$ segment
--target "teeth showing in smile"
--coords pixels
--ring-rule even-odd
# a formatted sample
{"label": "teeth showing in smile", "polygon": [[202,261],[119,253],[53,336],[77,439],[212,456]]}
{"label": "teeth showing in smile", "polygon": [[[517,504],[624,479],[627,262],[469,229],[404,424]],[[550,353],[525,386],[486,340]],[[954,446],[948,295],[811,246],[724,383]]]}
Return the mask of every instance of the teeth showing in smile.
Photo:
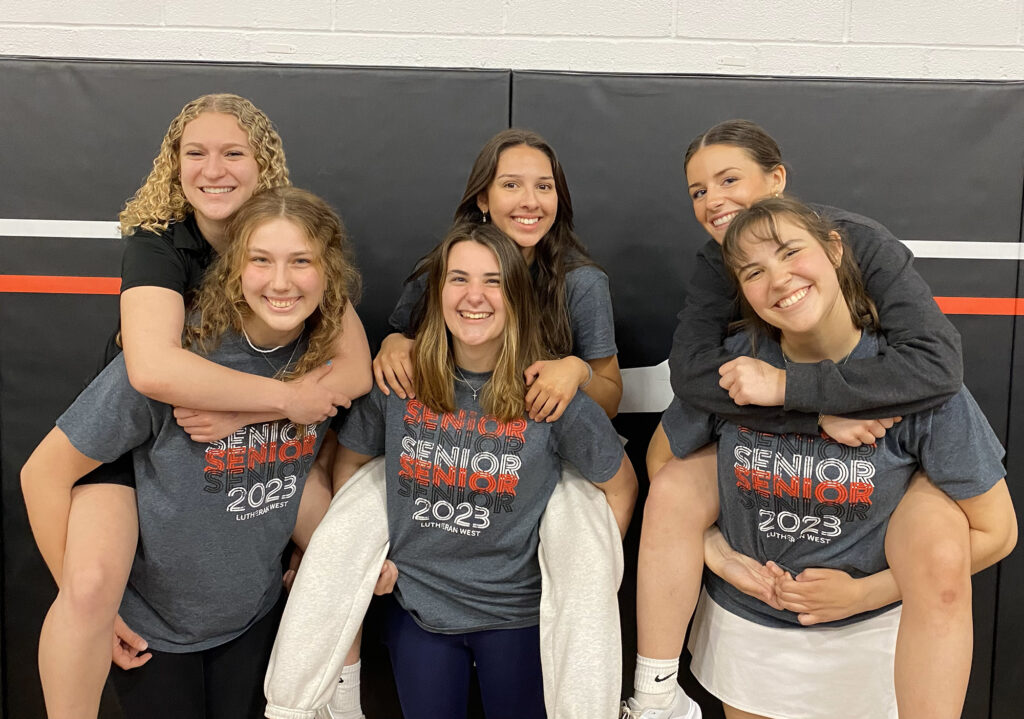
{"label": "teeth showing in smile", "polygon": [[297,299],[278,300],[276,299],[266,298],[268,303],[275,309],[285,309],[289,308],[297,302]]}
{"label": "teeth showing in smile", "polygon": [[520,224],[529,225],[533,225],[537,223],[540,218],[528,218],[514,217],[513,220]]}
{"label": "teeth showing in smile", "polygon": [[463,318],[472,320],[479,319],[484,319],[490,316],[492,314],[489,312],[476,312],[460,311],[459,315],[463,317]]}
{"label": "teeth showing in smile", "polygon": [[777,304],[778,307],[784,309],[796,303],[805,297],[808,292],[808,288],[804,287],[791,295],[781,300]]}
{"label": "teeth showing in smile", "polygon": [[230,187],[203,187],[202,192],[209,194],[224,194],[233,191],[234,188]]}
{"label": "teeth showing in smile", "polygon": [[712,225],[717,228],[727,224],[733,219],[735,218],[738,213],[738,211],[732,212],[715,219],[712,221]]}

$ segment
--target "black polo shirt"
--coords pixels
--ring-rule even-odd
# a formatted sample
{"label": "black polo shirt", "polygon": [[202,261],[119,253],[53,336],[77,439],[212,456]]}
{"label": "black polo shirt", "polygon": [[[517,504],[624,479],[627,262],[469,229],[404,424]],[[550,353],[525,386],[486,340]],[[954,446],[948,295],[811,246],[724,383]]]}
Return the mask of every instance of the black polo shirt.
{"label": "black polo shirt", "polygon": [[[206,241],[198,227],[194,215],[190,214],[184,221],[171,223],[166,230],[157,232],[139,229],[124,238],[124,248],[122,258],[121,293],[133,287],[146,286],[163,287],[182,294],[187,308],[201,283],[205,272],[216,256],[212,246]],[[105,367],[120,351],[118,327],[107,343],[100,368]]]}
{"label": "black polo shirt", "polygon": [[201,234],[194,216],[190,214],[184,221],[172,223],[167,230],[160,232],[138,230],[126,238],[122,262],[122,278],[121,291],[140,286],[156,286],[174,290],[184,296],[198,288],[206,269],[216,255],[212,247]]}

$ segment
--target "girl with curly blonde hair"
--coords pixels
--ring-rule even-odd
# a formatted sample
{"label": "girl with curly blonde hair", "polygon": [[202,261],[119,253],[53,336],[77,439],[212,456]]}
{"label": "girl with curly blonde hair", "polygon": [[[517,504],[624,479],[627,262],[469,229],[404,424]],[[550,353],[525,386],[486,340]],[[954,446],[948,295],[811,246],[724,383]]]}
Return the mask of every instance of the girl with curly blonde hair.
{"label": "girl with curly blonde hair", "polygon": [[[262,681],[282,606],[281,556],[295,528],[304,487],[330,423],[327,417],[305,424],[278,418],[254,423],[232,434],[229,441],[194,442],[174,420],[172,407],[133,390],[123,356],[115,359],[65,412],[25,465],[26,503],[34,530],[65,519],[28,490],[38,477],[49,474],[68,484],[100,464],[130,451],[136,471],[139,541],[120,609],[121,617],[147,641],[151,657],[136,669],[115,669],[112,678],[126,717],[214,716],[225,719],[257,716],[263,707]],[[359,285],[340,220],[322,199],[296,188],[279,186],[243,203],[228,228],[229,244],[205,278],[186,337],[193,350],[222,365],[264,377],[293,377],[329,358],[343,329],[340,319]],[[63,558],[51,542],[39,545],[56,578],[61,579]]]}
{"label": "girl with curly blonde hair", "polygon": [[[286,418],[300,425],[316,424],[370,388],[369,349],[359,317],[349,303],[337,318],[342,330],[314,370],[287,382],[224,367],[181,347],[186,311],[210,264],[228,245],[228,225],[238,210],[254,193],[290,184],[281,140],[267,116],[247,100],[236,95],[218,94],[202,96],[188,103],[169,125],[150,175],[119,216],[126,237],[122,268],[120,331],[108,345],[107,362],[123,348],[127,374],[133,388],[150,399],[174,405],[177,422],[198,442],[221,439],[252,422]],[[60,590],[43,626],[40,639],[40,676],[50,717],[96,716],[113,643],[113,661],[125,668],[146,662],[145,641],[126,628],[116,614],[138,536],[132,463],[127,455],[91,472],[73,487],[48,474],[25,483],[26,495],[52,508],[46,516],[64,518],[35,527],[37,540],[47,555],[64,558],[55,573]],[[300,524],[311,531],[330,496],[329,481],[323,476],[318,502]],[[328,357],[351,368],[345,373],[329,371]]]}

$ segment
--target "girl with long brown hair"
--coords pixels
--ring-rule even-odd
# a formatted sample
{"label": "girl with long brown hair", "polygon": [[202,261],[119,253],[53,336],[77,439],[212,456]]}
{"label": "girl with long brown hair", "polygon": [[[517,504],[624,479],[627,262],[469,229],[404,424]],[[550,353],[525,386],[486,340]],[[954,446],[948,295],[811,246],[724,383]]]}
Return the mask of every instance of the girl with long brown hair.
{"label": "girl with long brown hair", "polygon": [[562,473],[561,460],[570,461],[604,493],[622,533],[628,525],[636,492],[636,478],[608,419],[594,401],[580,393],[572,397],[556,421],[530,422],[523,373],[536,362],[551,357],[537,328],[534,287],[520,247],[493,225],[465,223],[455,226],[424,262],[424,309],[411,356],[417,382],[417,396],[404,398],[377,389],[355,404],[341,432],[333,479],[338,487],[375,456],[384,454],[391,561],[398,567],[395,601],[388,611],[386,638],[405,717],[465,717],[470,670],[475,665],[488,718],[545,716],[538,629],[540,573],[537,555],[539,520]]}
{"label": "girl with long brown hair", "polygon": [[[543,346],[557,359],[540,359],[525,368],[527,410],[531,419],[553,421],[562,414],[573,396],[581,390],[597,402],[609,417],[615,417],[622,392],[615,341],[613,315],[607,275],[594,264],[575,232],[571,196],[562,166],[551,146],[535,132],[514,128],[500,131],[485,144],[476,159],[454,217],[455,221],[495,225],[516,243],[530,268]],[[373,364],[377,384],[383,392],[396,391],[400,397],[416,397],[418,386],[411,359],[413,338],[423,315],[424,271],[422,264],[410,277],[389,322],[396,332],[386,337]]]}
{"label": "girl with long brown hair", "polygon": [[[657,462],[684,456],[712,441],[721,510],[715,531],[709,535],[708,566],[713,570],[698,608],[691,635],[692,669],[699,681],[724,703],[729,719],[810,719],[843,716],[897,717],[894,657],[900,624],[900,589],[887,566],[889,520],[911,487],[918,493],[914,507],[924,511],[954,500],[971,526],[970,571],[979,571],[1004,557],[1016,542],[1016,521],[999,460],[1004,451],[973,398],[964,387],[938,408],[910,414],[871,444],[848,448],[825,435],[759,431],[675,401],[663,418],[648,459]],[[744,330],[726,340],[726,348],[775,367],[870,358],[886,350],[877,313],[848,247],[829,221],[794,200],[768,198],[733,216],[723,242],[724,263],[740,290]],[[806,621],[782,577],[791,583],[840,582],[855,586],[844,613],[821,627]]]}

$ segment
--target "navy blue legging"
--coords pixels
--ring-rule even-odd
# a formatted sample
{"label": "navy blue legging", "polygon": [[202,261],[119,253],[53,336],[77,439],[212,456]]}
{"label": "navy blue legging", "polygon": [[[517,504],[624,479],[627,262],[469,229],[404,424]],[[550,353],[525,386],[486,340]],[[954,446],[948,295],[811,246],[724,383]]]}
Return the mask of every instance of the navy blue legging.
{"label": "navy blue legging", "polygon": [[462,719],[466,718],[471,670],[475,663],[480,686],[481,698],[487,719],[545,719],[538,627],[480,631],[451,635],[428,632],[419,627],[408,613],[393,600],[388,610],[385,642],[389,650],[404,719]]}

